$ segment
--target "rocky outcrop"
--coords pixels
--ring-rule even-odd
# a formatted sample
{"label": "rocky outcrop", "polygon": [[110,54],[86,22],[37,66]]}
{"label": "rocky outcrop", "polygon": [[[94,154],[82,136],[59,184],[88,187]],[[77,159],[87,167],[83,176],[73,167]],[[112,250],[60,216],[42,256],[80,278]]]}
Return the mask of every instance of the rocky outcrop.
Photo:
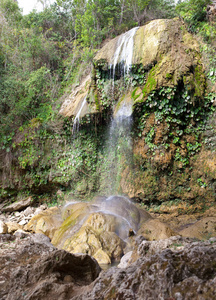
{"label": "rocky outcrop", "polygon": [[69,299],[81,292],[82,288],[89,284],[96,279],[100,272],[100,268],[95,260],[89,256],[84,254],[76,255],[71,254],[63,250],[58,250],[50,244],[49,239],[45,236],[41,234],[37,234],[21,238],[16,238],[10,235],[0,235],[0,299],[5,300],[26,299],[55,300],[59,299],[63,300]]}
{"label": "rocky outcrop", "polygon": [[[177,19],[166,20],[162,19],[153,21],[144,26],[140,27],[136,32],[134,36],[134,44],[132,58],[132,65],[142,65],[145,70],[150,71],[148,75],[144,86],[143,93],[144,99],[152,91],[163,86],[175,86],[183,77],[185,83],[190,89],[194,88],[197,96],[201,96],[204,94],[205,82],[205,76],[202,74],[204,69],[200,60],[199,45],[195,38],[187,32],[180,20],[176,18]],[[95,56],[95,66],[103,64],[103,68],[109,68],[114,62],[116,49],[119,45],[120,36],[108,42]],[[143,102],[142,92],[137,98],[135,102]],[[119,61],[116,62],[120,64],[121,55],[119,55]]]}
{"label": "rocky outcrop", "polygon": [[[149,244],[145,251],[142,250],[142,256],[134,263],[124,269],[112,268],[106,272],[102,272],[99,277],[94,283],[91,291],[79,296],[72,298],[73,300],[102,299],[131,299],[136,300],[159,299],[183,299],[187,300],[192,299],[214,299],[216,292],[216,240],[214,239],[204,243],[191,241],[180,242],[186,246],[179,245],[175,245],[176,241],[172,240],[170,245],[164,250],[156,246],[154,251],[149,251],[152,245],[160,242],[148,242]],[[145,241],[140,245],[140,249],[146,245]],[[165,240],[168,245],[169,241]]]}
{"label": "rocky outcrop", "polygon": [[11,212],[24,210],[25,208],[31,205],[33,201],[32,197],[29,197],[25,199],[17,202],[15,202],[7,206],[2,208],[1,210],[4,212]]}
{"label": "rocky outcrop", "polygon": [[[193,88],[198,96],[202,96],[204,92],[205,82],[205,77],[202,76],[203,68],[200,58],[198,42],[194,39],[192,35],[187,32],[180,20],[176,19],[169,20],[155,20],[144,26],[138,28],[135,33],[133,38],[132,65],[137,66],[141,65],[147,72],[151,70],[148,74],[144,89],[140,94],[136,96],[136,102],[142,102],[145,97],[153,90],[162,86],[176,86],[180,80],[184,79],[185,84]],[[115,66],[121,63],[124,55],[120,53],[124,49],[117,49],[128,32],[117,37],[108,42],[96,55],[94,59],[94,69],[92,73],[92,78],[88,75],[81,83],[78,87],[75,87],[70,95],[66,96],[59,113],[65,116],[76,116],[82,105],[83,100],[86,98],[87,102],[81,113],[80,118],[89,113],[95,113],[102,107],[96,91],[97,87],[95,80],[95,74],[96,70],[101,68],[108,71],[109,67]],[[131,102],[133,97],[127,97]],[[115,55],[118,51],[118,56]]]}
{"label": "rocky outcrop", "polygon": [[[66,117],[75,116],[76,116],[79,111],[81,107],[82,103],[88,94],[91,82],[91,78],[89,74],[86,78],[84,78],[80,85],[74,88],[71,93],[70,95],[66,95],[63,103],[59,112],[62,115]],[[90,109],[87,103],[86,104],[83,108],[80,114],[80,117],[83,117],[85,114],[90,113]]]}
{"label": "rocky outcrop", "polygon": [[138,209],[127,197],[113,196],[108,198],[104,197],[95,199],[92,204],[83,202],[77,203],[68,203],[62,210],[64,221],[56,231],[52,239],[52,243],[57,247],[68,251],[72,253],[87,253],[97,259],[100,264],[108,264],[115,261],[119,261],[124,253],[124,249],[126,245],[125,240],[128,239],[129,235],[135,233],[143,223],[151,218],[150,214],[141,209]]}

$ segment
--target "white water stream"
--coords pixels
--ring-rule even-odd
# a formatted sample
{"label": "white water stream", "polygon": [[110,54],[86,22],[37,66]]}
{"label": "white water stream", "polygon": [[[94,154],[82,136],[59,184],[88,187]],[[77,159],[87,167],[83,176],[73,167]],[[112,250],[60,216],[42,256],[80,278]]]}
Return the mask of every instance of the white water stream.
{"label": "white water stream", "polygon": [[87,102],[86,100],[87,96],[85,96],[82,103],[80,108],[74,120],[72,134],[74,134],[74,133],[79,131],[79,128],[80,116],[84,107]]}
{"label": "white water stream", "polygon": [[[132,101],[124,99],[118,106],[110,123],[105,149],[104,173],[102,176],[104,181],[104,191],[106,195],[120,194],[120,181],[124,165],[125,168],[125,163],[130,166],[132,155],[131,126],[132,126]],[[118,38],[116,50],[110,63],[111,77],[113,81],[113,94],[114,90],[115,76],[117,71],[116,69],[118,66],[118,71],[121,76],[125,77],[130,71],[132,64],[134,44],[134,37],[138,27],[136,27],[123,34]]]}
{"label": "white water stream", "polygon": [[122,63],[124,67],[123,68],[123,72],[124,76],[129,73],[132,63],[133,54],[134,36],[136,32],[139,27],[136,27],[123,34],[118,38],[116,51],[115,51],[112,62],[110,66],[111,69],[113,69],[113,80],[115,76],[115,72],[117,64]]}

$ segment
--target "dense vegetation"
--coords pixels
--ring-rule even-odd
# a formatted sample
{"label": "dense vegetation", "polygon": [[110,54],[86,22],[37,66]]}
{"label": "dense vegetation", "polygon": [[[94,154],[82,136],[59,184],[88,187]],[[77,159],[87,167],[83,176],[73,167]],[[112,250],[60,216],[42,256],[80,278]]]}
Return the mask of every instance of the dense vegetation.
{"label": "dense vegetation", "polygon": [[[207,76],[214,82],[216,74],[216,65],[213,42],[216,34],[215,23],[208,23],[206,9],[210,1],[206,0],[190,0],[179,3],[175,8],[174,1],[162,0],[93,0],[89,1],[81,0],[57,0],[55,4],[47,7],[41,12],[34,11],[24,17],[16,2],[12,0],[0,0],[0,131],[1,181],[2,189],[1,196],[7,196],[16,190],[28,190],[39,193],[53,190],[52,183],[55,177],[55,183],[62,187],[70,186],[80,194],[97,190],[99,177],[96,164],[100,164],[103,140],[101,136],[104,127],[98,127],[97,131],[91,129],[89,125],[90,119],[86,118],[83,129],[79,134],[82,138],[71,140],[71,121],[58,115],[62,95],[68,92],[71,85],[79,83],[80,78],[90,70],[92,58],[105,40],[112,38],[138,25],[142,25],[151,20],[158,18],[171,18],[179,15],[184,19],[190,31],[199,35],[209,45],[203,48],[207,60],[211,62],[211,67],[207,72]],[[96,121],[102,125],[105,120],[99,117]]]}

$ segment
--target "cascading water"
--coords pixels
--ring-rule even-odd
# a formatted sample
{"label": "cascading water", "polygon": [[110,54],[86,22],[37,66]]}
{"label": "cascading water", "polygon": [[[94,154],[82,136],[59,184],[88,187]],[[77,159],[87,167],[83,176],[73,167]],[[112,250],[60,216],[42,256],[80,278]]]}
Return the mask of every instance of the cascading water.
{"label": "cascading water", "polygon": [[[71,247],[65,246],[67,251],[70,247],[75,251],[89,253],[98,259],[103,261],[101,251],[111,254],[111,262],[115,261],[114,252],[106,250],[112,248],[117,235],[120,239],[117,249],[121,249],[122,245],[126,245],[129,236],[136,234],[143,220],[150,217],[142,213],[126,196],[115,196],[121,194],[120,188],[121,184],[122,171],[131,164],[132,158],[132,141],[131,137],[132,115],[132,107],[133,103],[130,96],[128,98],[125,87],[126,75],[128,77],[131,69],[133,54],[133,38],[138,28],[135,28],[120,36],[117,42],[116,50],[110,65],[110,76],[108,80],[113,86],[113,102],[117,102],[117,98],[121,98],[115,106],[113,116],[108,129],[106,142],[102,156],[104,160],[100,168],[101,172],[100,183],[100,193],[106,197],[100,196],[94,200],[92,204],[88,204],[86,209],[81,209],[80,217],[76,221],[76,225],[65,233],[66,246],[71,243]],[[80,115],[86,102],[85,98],[75,118],[73,132],[78,129]],[[70,203],[63,209],[69,213],[74,211],[77,215],[75,206],[79,207],[79,203]],[[125,93],[119,97],[120,93],[115,91],[115,86],[119,89],[121,83]],[[95,245],[99,245],[96,253],[94,251]],[[91,232],[91,238],[85,238]],[[93,239],[94,232],[98,232]],[[105,242],[107,237],[109,237],[106,245]],[[94,243],[93,248],[91,244],[92,240]],[[70,239],[73,234],[74,238]],[[100,255],[96,256],[99,251]],[[82,202],[81,207],[84,207]],[[96,237],[99,239],[97,242]],[[90,232],[89,228],[92,228]]]}
{"label": "cascading water", "polygon": [[108,137],[105,148],[106,155],[106,159],[104,163],[103,186],[103,192],[107,195],[114,195],[120,193],[120,182],[121,178],[122,166],[127,162],[128,166],[131,162],[132,146],[131,136],[132,116],[131,117],[132,108],[122,104],[122,109],[119,109],[115,117],[112,118],[111,123],[109,128]]}
{"label": "cascading water", "polygon": [[133,46],[134,44],[133,39],[138,27],[136,27],[125,33],[120,36],[117,43],[117,47],[112,60],[110,67],[113,71],[113,79],[115,79],[115,73],[117,64],[123,64],[123,69],[122,69],[124,77],[130,70],[132,64],[133,50]]}
{"label": "cascading water", "polygon": [[85,96],[82,103],[80,108],[76,116],[75,117],[73,125],[72,135],[73,134],[78,131],[79,131],[79,128],[80,116],[84,107],[87,102],[86,100],[87,96]]}
{"label": "cascading water", "polygon": [[[132,125],[132,101],[126,101],[124,98],[118,105],[118,108],[114,114],[110,124],[108,136],[105,148],[106,148],[106,159],[104,163],[103,185],[103,192],[110,195],[119,194],[120,190],[120,182],[122,169],[122,165],[126,163],[130,165],[132,154],[131,127]],[[129,74],[132,64],[133,52],[134,36],[138,28],[137,26],[119,37],[117,44],[116,50],[113,57],[112,61],[110,65],[110,70],[112,70],[113,86],[114,89],[115,74],[117,65],[120,69],[120,74],[124,76],[125,81],[125,75]]]}

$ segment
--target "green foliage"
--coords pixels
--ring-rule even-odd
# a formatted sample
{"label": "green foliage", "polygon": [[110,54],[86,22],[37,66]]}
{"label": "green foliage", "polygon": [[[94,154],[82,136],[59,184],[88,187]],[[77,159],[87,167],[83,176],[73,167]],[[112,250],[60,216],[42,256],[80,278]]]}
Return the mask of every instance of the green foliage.
{"label": "green foliage", "polygon": [[214,23],[210,24],[207,19],[207,4],[211,4],[211,0],[186,0],[188,1],[183,1],[175,7],[177,12],[183,19],[186,23],[188,27],[188,28],[191,32],[196,33],[204,38],[204,40],[210,43],[215,39],[216,33],[216,28]]}
{"label": "green foliage", "polygon": [[[137,103],[135,110],[135,114],[136,116],[134,128],[137,135],[141,137],[146,126],[146,122],[151,114],[154,114],[155,118],[154,124],[158,125],[162,123],[165,124],[166,130],[163,135],[162,141],[158,144],[154,144],[155,126],[150,127],[145,134],[145,142],[148,146],[152,156],[154,154],[156,149],[168,149],[170,144],[173,144],[177,146],[174,157],[176,161],[181,162],[181,167],[186,167],[189,163],[189,159],[197,153],[201,149],[200,137],[204,127],[207,118],[207,114],[211,109],[212,99],[209,94],[202,102],[202,106],[199,100],[192,92],[182,88],[181,83],[179,86],[174,88],[168,87],[163,87],[150,93],[145,101],[141,104]],[[187,135],[193,136],[193,142],[187,142]],[[192,126],[191,122],[195,123],[196,125]],[[183,144],[184,151],[181,149]]]}
{"label": "green foliage", "polygon": [[207,13],[206,11],[207,5],[212,1],[208,0],[186,0],[188,1],[184,1],[177,5],[176,10],[179,15],[188,23],[189,27],[192,32],[195,32],[202,22],[207,21],[206,17]]}

